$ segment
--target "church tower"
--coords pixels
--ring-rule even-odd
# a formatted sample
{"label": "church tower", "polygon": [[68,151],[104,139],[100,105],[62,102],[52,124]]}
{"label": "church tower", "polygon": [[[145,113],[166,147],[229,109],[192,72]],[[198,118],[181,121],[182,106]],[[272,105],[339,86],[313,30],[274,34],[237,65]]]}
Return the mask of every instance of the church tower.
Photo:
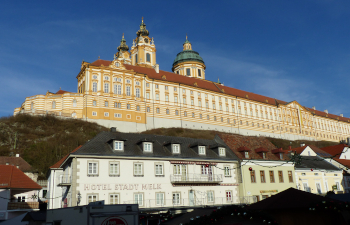
{"label": "church tower", "polygon": [[198,52],[192,50],[192,46],[188,39],[186,34],[186,40],[183,45],[183,51],[177,54],[177,55],[173,63],[172,71],[175,73],[186,76],[199,78],[201,79],[205,79],[205,71],[206,67],[204,62],[201,56],[200,56]]}
{"label": "church tower", "polygon": [[[118,51],[114,56],[113,64],[117,65],[121,63],[126,64],[131,64],[130,53],[128,52],[129,48],[127,44],[126,46],[126,40],[124,38],[124,33],[120,42],[120,46],[116,49],[118,49]],[[115,64],[116,63],[118,64]]]}
{"label": "church tower", "polygon": [[153,39],[149,37],[149,32],[146,28],[146,24],[144,22],[142,17],[142,23],[140,24],[140,28],[137,32],[137,38],[133,40],[133,44],[131,50],[131,57],[132,65],[142,66],[147,67],[155,67],[157,66],[156,61],[156,50]]}

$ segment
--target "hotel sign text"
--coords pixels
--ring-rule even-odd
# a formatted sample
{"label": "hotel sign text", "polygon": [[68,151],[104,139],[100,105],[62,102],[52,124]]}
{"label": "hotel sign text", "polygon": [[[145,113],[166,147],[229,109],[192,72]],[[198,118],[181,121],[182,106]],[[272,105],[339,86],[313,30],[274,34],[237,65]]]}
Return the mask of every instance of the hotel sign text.
{"label": "hotel sign text", "polygon": [[162,189],[161,184],[84,184],[84,190],[158,190]]}

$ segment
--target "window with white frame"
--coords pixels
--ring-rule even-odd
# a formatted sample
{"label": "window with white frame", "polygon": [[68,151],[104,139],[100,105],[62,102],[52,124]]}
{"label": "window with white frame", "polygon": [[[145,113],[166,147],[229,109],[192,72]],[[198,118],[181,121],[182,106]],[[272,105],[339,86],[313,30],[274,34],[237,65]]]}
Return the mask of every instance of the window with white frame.
{"label": "window with white frame", "polygon": [[232,202],[232,191],[226,191],[226,201],[228,202]]}
{"label": "window with white frame", "polygon": [[109,93],[109,83],[104,83],[104,93]]}
{"label": "window with white frame", "polygon": [[207,191],[207,202],[209,203],[210,201],[210,203],[214,202],[214,191]]}
{"label": "window with white frame", "polygon": [[96,106],[97,104],[96,100],[93,100],[93,106]]}
{"label": "window with white frame", "polygon": [[136,97],[139,98],[140,96],[140,88],[136,88]]}
{"label": "window with white frame", "polygon": [[89,204],[89,203],[98,201],[97,195],[95,194],[88,194],[87,197],[87,204]]}
{"label": "window with white frame", "polygon": [[159,95],[157,92],[156,96],[156,100],[160,100]]}
{"label": "window with white frame", "polygon": [[225,148],[221,147],[219,147],[219,156],[225,156],[226,153]]}
{"label": "window with white frame", "polygon": [[224,176],[226,177],[230,177],[231,175],[231,171],[229,166],[224,166]]}
{"label": "window with white frame", "polygon": [[98,175],[98,162],[88,162],[88,175]]}
{"label": "window with white frame", "polygon": [[134,196],[134,204],[138,204],[139,206],[143,206],[143,193],[135,193]]}
{"label": "window with white frame", "polygon": [[143,176],[143,163],[134,163],[134,176]]}
{"label": "window with white frame", "polygon": [[164,193],[156,193],[156,205],[161,206],[159,205],[164,205]]}
{"label": "window with white frame", "polygon": [[176,204],[180,204],[180,192],[174,192],[172,195],[172,199],[174,206]]}
{"label": "window with white frame", "polygon": [[110,194],[109,197],[109,204],[119,204],[119,194]]}
{"label": "window with white frame", "polygon": [[117,85],[117,94],[120,95],[122,94],[122,90],[121,85]]}
{"label": "window with white frame", "polygon": [[131,87],[130,86],[126,86],[126,94],[127,96],[131,96]]}
{"label": "window with white frame", "polygon": [[151,142],[143,142],[143,148],[144,152],[152,152],[153,150],[153,148],[151,147],[153,147]]}
{"label": "window with white frame", "polygon": [[93,86],[92,90],[93,92],[97,92],[97,82],[93,82]]}
{"label": "window with white frame", "polygon": [[124,145],[124,142],[122,141],[114,141],[114,150],[121,151],[125,150],[123,149]]}
{"label": "window with white frame", "polygon": [[180,144],[172,144],[172,153],[179,154],[180,152]]}
{"label": "window with white frame", "polygon": [[109,113],[108,112],[104,112],[104,116],[107,117],[109,117]]}
{"label": "window with white frame", "polygon": [[163,176],[164,175],[163,168],[163,164],[155,164],[155,175],[158,176]]}
{"label": "window with white frame", "polygon": [[97,112],[93,111],[92,114],[92,116],[97,116]]}
{"label": "window with white frame", "polygon": [[119,175],[119,162],[110,162],[109,165],[109,175],[115,176]]}
{"label": "window with white frame", "polygon": [[198,146],[198,154],[201,155],[205,155],[206,153],[206,151],[204,150],[206,150],[205,147],[206,146]]}

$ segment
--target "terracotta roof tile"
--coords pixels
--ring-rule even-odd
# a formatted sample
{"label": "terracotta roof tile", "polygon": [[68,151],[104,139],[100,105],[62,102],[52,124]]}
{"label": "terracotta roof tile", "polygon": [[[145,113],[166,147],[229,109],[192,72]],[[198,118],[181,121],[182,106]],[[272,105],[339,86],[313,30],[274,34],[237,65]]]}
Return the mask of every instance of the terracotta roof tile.
{"label": "terracotta roof tile", "polygon": [[[178,83],[190,86],[201,88],[220,93],[224,93],[235,96],[260,102],[271,105],[288,104],[288,102],[265,96],[233,88],[209,81],[191,77],[188,77],[170,72],[160,70],[158,74],[153,68],[143,67],[125,64],[124,65],[127,70],[132,70],[138,73],[145,74],[151,79],[160,80],[166,80],[166,81]],[[319,116],[326,117],[346,122],[350,122],[349,118],[339,116],[312,109],[313,108],[303,107],[306,109],[315,114]],[[108,66],[113,62],[106,60],[98,59],[89,65],[98,66]],[[165,79],[164,79],[163,75],[165,75]]]}
{"label": "terracotta roof tile", "polygon": [[1,156],[0,159],[0,165],[6,165],[8,162],[8,165],[18,166],[21,171],[26,172],[33,172],[33,169],[31,165],[26,162],[23,158],[19,157],[11,157]]}
{"label": "terracotta roof tile", "polygon": [[70,93],[70,92],[62,90],[57,91],[55,94],[59,94]]}
{"label": "terracotta roof tile", "polygon": [[258,148],[254,150],[256,153],[264,152],[268,152],[268,150],[262,147]]}
{"label": "terracotta roof tile", "polygon": [[321,157],[331,157],[331,155],[325,151],[313,145],[311,145],[305,146],[307,145],[300,147],[291,149],[289,150],[285,150],[288,152],[297,152],[295,153],[300,154],[308,147],[310,147],[315,153]]}
{"label": "terracotta roof tile", "polygon": [[27,176],[20,170],[15,166],[7,165],[0,165],[0,189],[8,188],[17,189],[28,189],[39,190],[43,188]]}
{"label": "terracotta roof tile", "polygon": [[339,159],[335,158],[334,160],[341,164],[350,169],[350,160],[348,159]]}
{"label": "terracotta roof tile", "polygon": [[75,152],[76,151],[81,147],[83,146],[81,145],[79,146],[68,154],[62,158],[60,160],[50,167],[52,169],[56,168],[60,168],[61,164],[67,159],[70,154]]}
{"label": "terracotta roof tile", "polygon": [[340,156],[345,147],[349,147],[348,145],[344,144],[340,144],[332,146],[331,146],[320,148],[324,151],[332,155],[333,156],[335,157],[333,158],[339,159]]}

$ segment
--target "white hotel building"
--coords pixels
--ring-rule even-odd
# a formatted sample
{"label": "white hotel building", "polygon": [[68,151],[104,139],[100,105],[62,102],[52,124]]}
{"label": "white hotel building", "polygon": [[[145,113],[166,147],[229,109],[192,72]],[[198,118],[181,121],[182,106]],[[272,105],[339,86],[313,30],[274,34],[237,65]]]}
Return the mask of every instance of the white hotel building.
{"label": "white hotel building", "polygon": [[87,204],[91,202],[104,200],[106,204],[123,204],[138,203],[140,208],[165,208],[186,206],[187,207],[209,205],[235,204],[243,202],[239,195],[239,184],[238,158],[225,144],[219,137],[210,140],[154,135],[112,132],[100,132],[96,137],[75,150],[50,168],[48,185],[50,200],[48,204],[48,209],[60,208]]}

